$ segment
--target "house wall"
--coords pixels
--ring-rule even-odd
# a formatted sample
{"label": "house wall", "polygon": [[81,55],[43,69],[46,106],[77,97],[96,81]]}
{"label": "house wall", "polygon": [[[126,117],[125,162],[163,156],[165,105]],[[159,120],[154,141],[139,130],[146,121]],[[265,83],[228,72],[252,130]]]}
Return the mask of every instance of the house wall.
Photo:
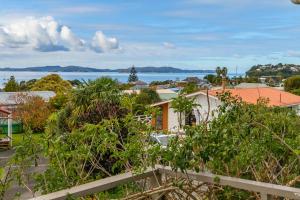
{"label": "house wall", "polygon": [[[159,106],[161,110],[162,118],[162,130],[168,130],[169,124],[169,108],[167,103]],[[151,121],[151,125],[157,129],[157,119],[154,115]]]}
{"label": "house wall", "polygon": [[[207,97],[206,94],[201,94],[196,97],[195,102],[196,103],[200,105],[199,107],[195,108],[194,112],[196,116],[198,124],[201,121],[206,120],[206,119],[208,115],[208,120],[214,119],[213,118],[213,113],[215,113],[218,107],[221,103],[217,98],[213,97],[209,97],[209,104],[208,103]],[[196,110],[198,110],[200,115],[197,116],[196,114],[197,114]],[[208,114],[208,110],[209,106],[208,105],[210,105],[210,111]]]}
{"label": "house wall", "polygon": [[163,130],[168,130],[168,114],[169,116],[168,109],[168,104],[164,104],[162,105],[162,109],[163,117],[162,115],[163,119],[163,127],[162,125]]}
{"label": "house wall", "polygon": [[[202,105],[194,109],[194,113],[196,117],[197,121],[197,125],[198,124],[202,121],[205,120],[208,114],[208,104],[206,94],[200,94],[193,98],[195,98],[195,103]],[[169,102],[168,104],[168,130],[171,131],[177,131],[179,126],[178,117],[178,113],[175,113],[173,108],[171,108],[171,104]],[[217,98],[213,97],[209,97],[210,106],[209,119],[208,117],[209,120],[213,119],[213,114],[221,103]],[[183,113],[182,122],[183,120],[182,125],[185,125],[185,118]]]}
{"label": "house wall", "polygon": [[171,104],[169,102],[168,104],[168,129],[169,131],[173,131],[177,130],[179,126],[178,119],[178,114],[174,112],[174,110],[175,109],[171,108]]}

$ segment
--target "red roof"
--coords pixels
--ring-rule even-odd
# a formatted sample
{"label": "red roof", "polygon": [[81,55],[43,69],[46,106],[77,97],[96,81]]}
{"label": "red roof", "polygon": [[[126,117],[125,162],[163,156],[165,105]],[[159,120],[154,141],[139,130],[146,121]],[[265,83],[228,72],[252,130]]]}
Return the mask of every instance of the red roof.
{"label": "red roof", "polygon": [[[300,96],[295,95],[288,92],[282,91],[281,91],[277,89],[267,87],[265,88],[246,88],[230,89],[225,89],[232,94],[232,96],[236,96],[239,97],[245,102],[253,104],[256,104],[258,99],[260,98],[264,98],[269,100],[268,106],[283,106],[300,105]],[[209,93],[210,95],[215,96],[219,93],[220,93],[224,92],[221,90],[210,90]]]}

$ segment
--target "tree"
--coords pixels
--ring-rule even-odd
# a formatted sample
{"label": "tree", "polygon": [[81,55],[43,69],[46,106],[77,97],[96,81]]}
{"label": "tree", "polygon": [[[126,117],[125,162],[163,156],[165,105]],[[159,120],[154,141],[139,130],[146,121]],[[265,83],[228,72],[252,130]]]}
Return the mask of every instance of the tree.
{"label": "tree", "polygon": [[[119,173],[125,169],[129,170],[133,167],[141,167],[143,155],[144,156],[146,137],[149,133],[145,124],[135,119],[129,108],[128,103],[121,102],[122,98],[122,94],[118,88],[118,83],[110,78],[101,78],[94,81],[89,81],[81,88],[75,91],[69,103],[58,112],[50,116],[47,127],[44,144],[44,149],[45,153],[49,159],[50,164],[46,171],[38,176],[37,181],[37,187],[46,193],[82,184],[87,182]],[[127,106],[123,108],[124,103]]]}
{"label": "tree", "polygon": [[199,105],[195,103],[194,102],[195,99],[191,98],[189,98],[183,95],[179,95],[178,97],[173,99],[171,103],[171,109],[172,107],[177,114],[178,112],[178,117],[179,127],[177,128],[182,129],[182,123],[184,118],[183,117],[184,113],[186,115],[192,113],[193,109]]}
{"label": "tree", "polygon": [[80,80],[76,79],[72,80],[69,80],[70,84],[74,87],[78,87],[83,85],[83,84]]}
{"label": "tree", "polygon": [[226,67],[221,68],[219,67],[216,68],[217,77],[221,77],[222,79],[222,86],[224,90],[226,86],[227,74],[228,71]]}
{"label": "tree", "polygon": [[[186,127],[186,136],[184,140],[180,140],[176,139],[171,142],[168,148],[159,154],[162,155],[160,162],[170,164],[173,170],[179,170],[184,172],[188,169],[192,169],[196,171],[207,170],[215,174],[236,177],[240,178],[289,186],[299,187],[300,158],[299,153],[300,137],[299,139],[300,119],[295,112],[287,108],[272,107],[268,107],[265,100],[261,99],[257,105],[247,104],[227,93],[218,97],[223,101],[217,112],[217,116],[208,124],[204,123],[194,127]],[[218,188],[207,190],[208,196],[215,196],[215,199],[254,199],[256,194],[224,187],[221,190]]]}
{"label": "tree", "polygon": [[43,132],[45,128],[47,120],[51,113],[50,105],[44,101],[41,97],[24,95],[22,94],[17,97],[18,106],[14,114],[16,118],[22,122],[23,126],[26,130],[31,130],[35,132]]}
{"label": "tree", "polygon": [[209,83],[214,84],[216,83],[216,80],[217,76],[213,74],[209,74],[205,76],[204,79],[206,79]]}
{"label": "tree", "polygon": [[20,81],[20,91],[30,91],[33,85],[37,80],[38,79],[32,79],[28,81]]}
{"label": "tree", "polygon": [[286,92],[287,91],[290,92],[295,93],[297,94],[300,88],[300,76],[293,76],[285,80],[284,84],[284,88]]}
{"label": "tree", "polygon": [[38,80],[31,86],[31,90],[34,91],[54,91],[57,95],[49,100],[51,104],[54,108],[59,109],[63,107],[67,102],[70,97],[72,89],[72,86],[70,82],[62,79],[59,75],[55,74],[50,74]]}
{"label": "tree", "polygon": [[38,80],[32,85],[32,89],[30,90],[37,91],[43,91],[41,90],[50,91],[54,91],[56,94],[61,93],[67,93],[71,91],[72,90],[72,86],[69,81],[63,80],[59,75],[55,74],[50,74]]}
{"label": "tree", "polygon": [[129,74],[128,82],[134,82],[138,81],[137,70],[136,72],[135,66],[132,66],[131,70],[130,71],[130,76]]}
{"label": "tree", "polygon": [[17,81],[16,81],[14,76],[11,76],[7,83],[5,83],[4,91],[7,92],[16,92],[20,90],[20,87]]}
{"label": "tree", "polygon": [[199,89],[197,84],[193,82],[188,82],[184,87],[181,92],[183,94],[190,94],[198,91]]}
{"label": "tree", "polygon": [[158,93],[157,94],[156,90],[149,88],[144,88],[140,90],[140,94],[137,95],[136,102],[138,104],[148,105],[159,102],[160,100],[161,102],[161,100]]}

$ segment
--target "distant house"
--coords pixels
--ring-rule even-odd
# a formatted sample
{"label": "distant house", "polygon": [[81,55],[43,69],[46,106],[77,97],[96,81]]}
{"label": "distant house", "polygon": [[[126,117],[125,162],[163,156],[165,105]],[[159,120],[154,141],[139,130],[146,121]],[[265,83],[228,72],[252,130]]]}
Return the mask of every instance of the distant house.
{"label": "distant house", "polygon": [[[300,114],[300,96],[295,95],[290,93],[278,90],[274,88],[268,87],[263,88],[245,88],[227,89],[226,91],[230,92],[232,96],[236,96],[241,98],[244,102],[252,104],[256,104],[259,98],[264,98],[269,100],[268,105],[269,106],[287,107],[292,109],[296,111],[299,116]],[[207,119],[210,120],[213,118],[213,112],[217,110],[218,106],[222,103],[217,96],[224,91],[222,90],[209,90],[208,97],[206,91],[202,91],[190,94],[185,97],[191,98],[195,98],[195,103],[201,105],[194,108],[192,113],[184,117],[182,124],[185,125],[199,124],[202,121]],[[162,112],[159,116],[156,116],[152,123],[159,129],[164,130],[173,131],[177,130],[179,126],[178,117],[178,113],[175,113],[171,105],[172,100],[168,100],[151,105],[160,108]]]}
{"label": "distant house", "polygon": [[43,98],[43,100],[47,102],[53,97],[56,95],[55,92],[51,91],[29,91],[27,92],[0,92],[0,106],[5,109],[10,110],[14,109],[18,104],[18,97],[21,95],[34,96],[38,96],[42,98]]}
{"label": "distant house", "polygon": [[[170,89],[157,89],[156,91],[158,94],[161,100],[163,101],[171,99],[177,97],[177,93],[174,91]],[[142,90],[124,90],[123,93],[130,94],[140,94],[140,91]]]}
{"label": "distant house", "polygon": [[250,88],[262,88],[269,87],[269,86],[263,83],[241,83],[237,85],[233,88],[241,89]]}
{"label": "distant house", "polygon": [[129,83],[135,85],[129,89],[133,90],[139,90],[145,88],[149,87],[147,86],[149,85],[145,82],[141,81],[137,81],[135,82],[131,82]]}

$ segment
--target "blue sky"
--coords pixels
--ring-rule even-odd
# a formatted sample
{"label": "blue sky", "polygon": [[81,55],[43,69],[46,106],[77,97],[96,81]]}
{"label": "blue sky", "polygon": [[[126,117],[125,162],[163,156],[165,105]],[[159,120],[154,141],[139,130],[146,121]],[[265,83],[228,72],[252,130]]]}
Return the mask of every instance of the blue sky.
{"label": "blue sky", "polygon": [[0,16],[0,67],[16,67],[50,65],[77,65],[101,68],[124,68],[132,65],[141,66],[171,66],[189,69],[213,69],[217,66],[226,66],[233,72],[237,67],[239,72],[243,72],[255,64],[280,63],[291,63],[300,64],[300,6],[293,5],[289,0],[165,0],[109,0],[34,0],[20,1],[14,0],[6,1],[0,0],[1,5]]}

